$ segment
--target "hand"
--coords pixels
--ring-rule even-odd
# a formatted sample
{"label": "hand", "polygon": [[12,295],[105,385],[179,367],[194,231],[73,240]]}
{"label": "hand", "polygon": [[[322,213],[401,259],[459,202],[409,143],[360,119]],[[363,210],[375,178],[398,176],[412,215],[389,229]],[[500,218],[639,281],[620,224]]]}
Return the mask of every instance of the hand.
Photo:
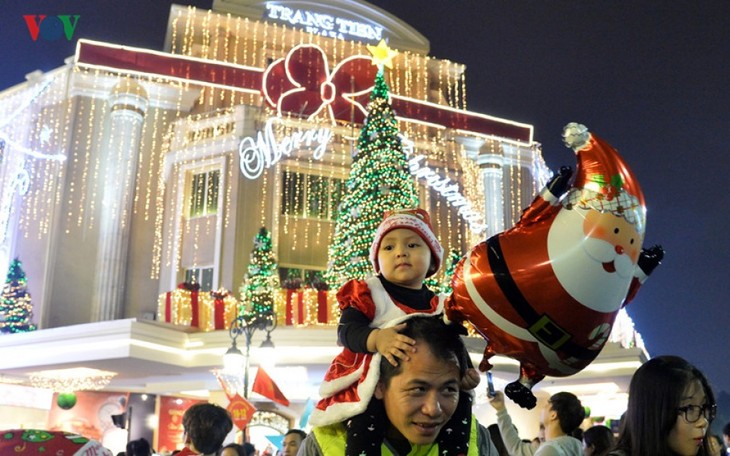
{"label": "hand", "polygon": [[474,368],[468,368],[464,376],[461,381],[460,389],[464,391],[468,391],[474,389],[479,384],[481,379],[478,371]]}
{"label": "hand", "polygon": [[663,259],[665,252],[661,245],[655,245],[647,249],[642,249],[638,261],[638,265],[640,268],[647,276],[651,274],[656,267],[660,264]]}
{"label": "hand", "polygon": [[504,394],[500,391],[496,391],[494,397],[488,397],[489,402],[492,407],[498,412],[506,409],[504,398]]}
{"label": "hand", "polygon": [[380,329],[373,331],[374,336],[374,344],[376,351],[380,353],[394,366],[398,366],[398,359],[406,361],[411,358],[407,354],[415,352],[415,340],[398,333],[406,327],[406,323],[402,323],[390,328]]}

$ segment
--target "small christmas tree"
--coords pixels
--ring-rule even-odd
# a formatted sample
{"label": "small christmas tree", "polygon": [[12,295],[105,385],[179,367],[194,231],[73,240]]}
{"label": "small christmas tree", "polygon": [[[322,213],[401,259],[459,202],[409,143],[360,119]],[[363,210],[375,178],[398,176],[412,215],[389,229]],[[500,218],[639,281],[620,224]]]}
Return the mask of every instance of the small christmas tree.
{"label": "small christmas tree", "polygon": [[241,296],[244,316],[248,314],[258,315],[274,313],[274,294],[280,287],[276,260],[272,250],[271,233],[263,226],[254,239],[254,246],[251,253],[247,276],[239,291]]}
{"label": "small christmas tree", "polygon": [[405,154],[403,150],[394,113],[389,102],[389,91],[381,64],[378,71],[368,107],[368,115],[359,136],[357,149],[346,185],[346,193],[340,205],[336,220],[335,231],[330,247],[327,281],[331,289],[338,289],[346,280],[363,278],[373,273],[369,260],[369,250],[376,230],[387,210],[418,207],[418,196],[414,179],[409,171]]}
{"label": "small christmas tree", "polygon": [[0,333],[13,333],[26,332],[36,330],[36,326],[32,322],[32,310],[31,297],[27,289],[27,280],[20,260],[16,258],[11,262],[4,287],[0,299]]}

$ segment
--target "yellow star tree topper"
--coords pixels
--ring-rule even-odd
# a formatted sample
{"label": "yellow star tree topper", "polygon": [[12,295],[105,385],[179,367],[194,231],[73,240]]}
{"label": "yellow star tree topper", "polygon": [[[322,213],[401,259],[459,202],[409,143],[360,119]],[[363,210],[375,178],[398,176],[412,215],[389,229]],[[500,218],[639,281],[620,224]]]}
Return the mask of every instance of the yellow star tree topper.
{"label": "yellow star tree topper", "polygon": [[372,55],[373,64],[379,66],[377,67],[382,69],[384,66],[392,69],[392,59],[399,54],[398,52],[388,47],[387,43],[382,38],[377,46],[367,45],[367,49]]}

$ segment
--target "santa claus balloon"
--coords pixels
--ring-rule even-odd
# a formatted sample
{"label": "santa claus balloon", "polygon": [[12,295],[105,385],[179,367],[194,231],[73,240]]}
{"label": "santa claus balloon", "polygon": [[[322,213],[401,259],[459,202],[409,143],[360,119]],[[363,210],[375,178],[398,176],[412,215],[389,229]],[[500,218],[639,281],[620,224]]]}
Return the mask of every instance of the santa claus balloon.
{"label": "santa claus balloon", "polygon": [[646,211],[643,193],[635,176],[615,149],[579,124],[572,123],[565,127],[563,136],[566,145],[575,151],[577,158],[576,175],[571,184],[571,169],[563,166],[524,212],[516,226],[475,246],[458,264],[452,281],[453,293],[445,305],[448,318],[455,321],[469,321],[488,342],[480,369],[490,370],[489,358],[497,354],[514,358],[520,362],[520,378],[506,386],[505,394],[524,408],[533,408],[537,402],[530,389],[545,376],[569,376],[581,370],[595,359],[606,342],[619,309],[631,300],[640,286],[664,257],[661,246],[642,249],[645,231]]}

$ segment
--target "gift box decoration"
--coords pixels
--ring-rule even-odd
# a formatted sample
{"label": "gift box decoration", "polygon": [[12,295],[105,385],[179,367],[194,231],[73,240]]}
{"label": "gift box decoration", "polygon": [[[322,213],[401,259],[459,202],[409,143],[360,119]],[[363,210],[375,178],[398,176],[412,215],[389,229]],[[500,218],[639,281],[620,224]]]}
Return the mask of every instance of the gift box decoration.
{"label": "gift box decoration", "polygon": [[239,301],[225,289],[209,292],[200,291],[200,285],[193,283],[181,283],[177,289],[160,295],[158,303],[158,320],[176,325],[196,327],[204,331],[222,330],[228,328],[231,322],[237,315],[239,308]]}

